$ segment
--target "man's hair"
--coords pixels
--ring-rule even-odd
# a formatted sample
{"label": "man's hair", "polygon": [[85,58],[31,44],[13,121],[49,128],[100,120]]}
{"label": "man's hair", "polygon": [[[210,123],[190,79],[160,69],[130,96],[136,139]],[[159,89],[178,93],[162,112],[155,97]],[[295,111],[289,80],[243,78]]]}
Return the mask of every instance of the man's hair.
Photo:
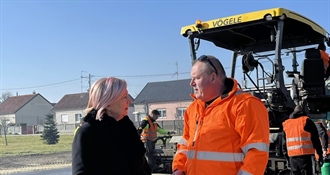
{"label": "man's hair", "polygon": [[157,110],[152,110],[151,114],[156,115],[160,115],[160,112]]}
{"label": "man's hair", "polygon": [[318,45],[318,49],[324,51],[326,50],[326,47],[324,43],[322,43]]}
{"label": "man's hair", "polygon": [[[219,59],[214,56],[210,55],[207,55],[208,58],[211,63],[212,62],[212,63],[216,69],[218,76],[221,75],[223,76],[223,82],[227,76],[226,77],[226,73],[225,70],[222,64]],[[207,69],[210,69],[212,68],[210,64],[210,63],[209,64],[206,60],[205,62],[203,61],[201,62],[204,62],[207,66]],[[200,60],[196,59],[193,64],[193,65]],[[208,71],[210,70],[206,70]]]}

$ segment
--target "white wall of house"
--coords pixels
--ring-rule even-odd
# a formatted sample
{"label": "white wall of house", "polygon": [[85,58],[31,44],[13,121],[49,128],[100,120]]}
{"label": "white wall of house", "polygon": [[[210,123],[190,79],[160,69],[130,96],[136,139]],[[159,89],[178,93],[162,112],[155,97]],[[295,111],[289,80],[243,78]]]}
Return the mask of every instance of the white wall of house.
{"label": "white wall of house", "polygon": [[79,116],[79,114],[82,118],[83,117],[85,116],[84,111],[84,109],[80,109],[82,110],[76,110],[60,111],[55,111],[55,116],[57,125],[58,124],[76,124],[81,123],[79,122],[81,121],[76,119],[76,115]]}
{"label": "white wall of house", "polygon": [[8,120],[8,122],[13,124],[14,122],[15,124],[15,114],[7,114],[5,115],[0,115],[0,119],[1,121],[6,120]]}
{"label": "white wall of house", "polygon": [[[138,118],[138,114],[137,114],[135,119],[137,122],[139,117],[140,118],[145,116],[146,114],[151,112],[152,110],[157,109],[157,110],[162,109],[166,110],[166,117],[157,119],[160,121],[165,120],[176,120],[177,114],[177,109],[180,108],[186,108],[190,105],[192,101],[188,100],[190,101],[177,101],[165,103],[150,103],[146,104],[149,106],[145,106],[145,104],[139,104],[135,105],[135,111],[140,113]],[[147,110],[149,111],[146,111]]]}
{"label": "white wall of house", "polygon": [[134,105],[134,111],[135,109],[134,114],[135,112],[134,116],[134,120],[131,120],[135,122],[141,121],[147,114],[146,112],[146,108],[145,104],[136,104],[138,105]]}
{"label": "white wall of house", "polygon": [[15,115],[16,119],[15,123],[18,124],[25,123],[29,126],[37,125],[39,124],[43,124],[45,119],[46,115],[51,113],[51,110],[53,107],[49,102],[39,95],[38,95],[20,109],[17,111]]}
{"label": "white wall of house", "polygon": [[130,119],[130,120],[134,122],[135,120],[135,115],[132,113],[136,110],[134,110],[134,106],[130,106],[128,109],[128,115]]}
{"label": "white wall of house", "polygon": [[162,103],[153,103],[149,104],[149,114],[152,110],[156,109],[158,110],[162,109],[166,110],[166,117],[162,117],[158,118],[158,121],[167,120],[176,120],[177,114],[177,108],[186,108],[190,105],[192,101],[176,101],[178,102]]}

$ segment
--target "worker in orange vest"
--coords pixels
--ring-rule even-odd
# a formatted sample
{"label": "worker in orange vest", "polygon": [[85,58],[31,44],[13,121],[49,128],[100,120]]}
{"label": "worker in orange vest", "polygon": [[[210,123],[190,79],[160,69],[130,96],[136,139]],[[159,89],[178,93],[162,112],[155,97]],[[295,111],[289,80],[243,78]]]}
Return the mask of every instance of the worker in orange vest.
{"label": "worker in orange vest", "polygon": [[191,80],[190,84],[194,90],[193,101],[186,110],[184,117],[184,129],[181,141],[178,142],[178,148],[172,164],[173,175],[238,175],[263,175],[267,166],[269,154],[269,128],[268,113],[266,107],[260,99],[240,89],[236,80],[232,78],[227,78],[222,65],[216,57],[208,55],[202,55],[193,64],[191,71]]}
{"label": "worker in orange vest", "polygon": [[323,160],[323,155],[322,148],[319,137],[317,129],[314,123],[305,113],[300,105],[297,105],[294,110],[293,114],[290,114],[289,119],[283,122],[283,128],[284,132],[282,144],[283,152],[284,155],[289,162],[289,165],[291,169],[291,173],[294,175],[310,175],[314,174],[313,169],[313,165],[312,158],[315,153],[315,149],[320,158],[320,162],[324,161]]}
{"label": "worker in orange vest", "polygon": [[330,60],[329,54],[326,51],[326,47],[324,43],[322,43],[318,45],[318,48],[320,52],[320,54],[324,64],[324,69],[326,77],[330,76],[328,74],[330,73],[328,69]]}
{"label": "worker in orange vest", "polygon": [[149,164],[153,172],[157,172],[156,162],[155,161],[153,155],[153,151],[155,148],[155,142],[157,138],[157,132],[161,134],[169,134],[167,135],[175,134],[175,132],[166,130],[160,127],[156,121],[161,113],[157,110],[152,110],[151,114],[146,116],[142,121],[138,129],[138,133],[141,135],[141,139],[144,143],[146,148],[146,156]]}

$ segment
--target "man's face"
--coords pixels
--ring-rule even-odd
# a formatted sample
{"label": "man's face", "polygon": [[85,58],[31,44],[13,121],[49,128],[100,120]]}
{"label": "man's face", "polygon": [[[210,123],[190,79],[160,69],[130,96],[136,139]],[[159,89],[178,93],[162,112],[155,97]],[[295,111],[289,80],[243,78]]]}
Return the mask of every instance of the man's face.
{"label": "man's face", "polygon": [[197,99],[199,99],[205,102],[209,101],[215,98],[213,90],[214,91],[218,88],[214,88],[214,79],[215,74],[208,74],[206,70],[205,65],[203,62],[197,62],[192,66],[191,73],[191,79],[192,77],[190,84],[193,87],[194,93]]}
{"label": "man's face", "polygon": [[157,120],[159,116],[159,115],[152,114],[152,118],[155,120]]}

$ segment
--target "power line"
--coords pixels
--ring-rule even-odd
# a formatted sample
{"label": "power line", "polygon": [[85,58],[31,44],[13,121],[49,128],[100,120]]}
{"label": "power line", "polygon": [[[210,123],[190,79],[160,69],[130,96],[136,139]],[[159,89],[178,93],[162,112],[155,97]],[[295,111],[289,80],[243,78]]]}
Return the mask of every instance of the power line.
{"label": "power line", "polygon": [[[10,88],[0,89],[1,90],[7,91],[10,90],[17,90],[28,89],[44,87],[52,86],[62,84],[71,82],[75,81],[80,80],[83,78],[88,78],[86,77],[81,76],[80,78],[66,81],[55,83],[45,85],[35,86],[28,87],[16,88]],[[149,77],[166,76],[173,76],[173,73],[168,73],[170,74],[161,74],[137,75],[127,75],[115,76],[113,77],[130,78],[145,77]],[[108,76],[97,75],[93,75],[89,74],[89,89],[91,85],[91,78],[94,77],[106,77]],[[190,74],[190,72],[184,72],[178,73],[180,72],[176,72],[174,73],[178,75],[181,74]],[[289,56],[288,56],[281,58],[283,59],[292,58]],[[229,69],[232,67],[224,67],[224,69]],[[234,67],[241,67],[241,65],[237,65]],[[302,55],[304,54],[298,54],[298,56]]]}
{"label": "power line", "polygon": [[81,79],[79,78],[77,79],[75,79],[61,82],[55,83],[44,85],[34,86],[28,87],[14,88],[10,88],[0,89],[1,90],[16,90],[29,89],[36,88],[45,87],[52,86],[56,85],[61,84],[72,82],[79,80]]}
{"label": "power line", "polygon": [[[84,77],[79,77],[79,78],[71,80],[49,84],[36,86],[26,87],[19,87],[21,88],[16,87],[12,88],[8,88],[0,89],[1,90],[6,91],[15,90],[30,89],[44,87],[52,86],[56,85],[63,84],[76,81],[79,80],[81,80],[81,78],[86,78]],[[127,78],[146,77],[164,76],[171,76],[174,74],[170,73],[172,74],[162,74],[144,75],[136,75],[118,76],[113,76],[116,77],[125,77]],[[91,77],[106,77],[108,76],[94,75],[90,75],[89,73],[89,84],[90,82]],[[181,73],[177,73],[180,74],[186,74],[191,72],[183,72]]]}
{"label": "power line", "polygon": [[[150,77],[165,76],[173,76],[173,73],[168,73],[170,74],[154,74],[150,75],[152,74],[148,75],[132,75],[118,76],[114,76],[112,77],[125,78],[129,78],[144,77]],[[94,75],[94,77],[106,77],[108,76],[98,75]],[[182,73],[177,73],[180,74],[190,74],[190,72],[180,72]],[[177,74],[176,72],[175,74]]]}

